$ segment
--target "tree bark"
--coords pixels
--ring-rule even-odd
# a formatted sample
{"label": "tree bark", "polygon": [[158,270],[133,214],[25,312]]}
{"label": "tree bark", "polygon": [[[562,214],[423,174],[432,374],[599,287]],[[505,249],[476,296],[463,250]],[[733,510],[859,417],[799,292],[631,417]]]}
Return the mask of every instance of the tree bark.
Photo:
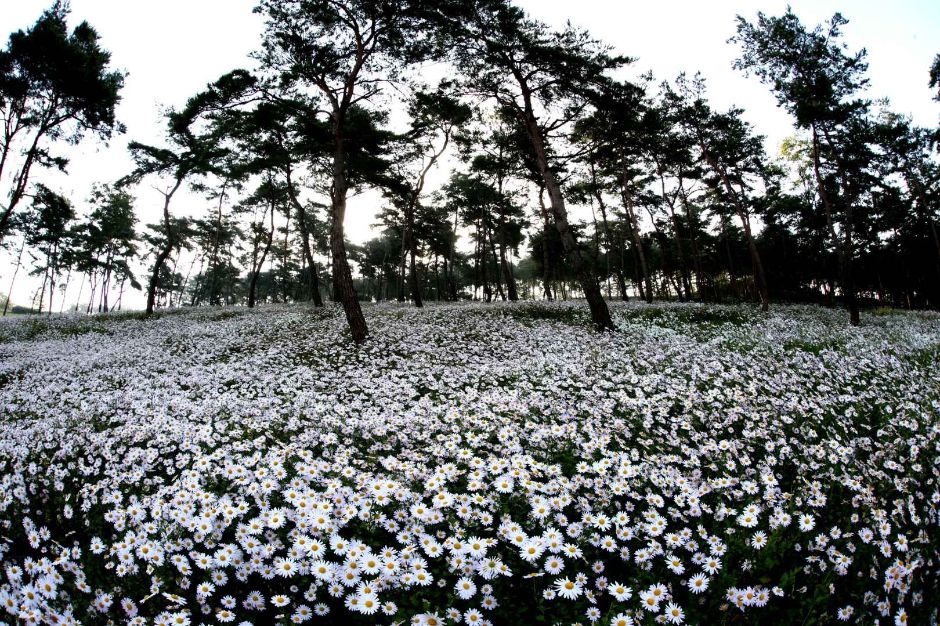
{"label": "tree bark", "polygon": [[543,260],[543,287],[544,297],[549,301],[553,301],[553,295],[551,286],[550,259],[548,236],[550,225],[547,209],[544,202],[544,185],[539,189],[539,200],[543,222],[542,248]]}
{"label": "tree bark", "polygon": [[301,247],[309,269],[308,287],[310,292],[309,296],[315,307],[323,307],[323,302],[319,282],[318,267],[313,257],[309,231],[306,221],[306,209],[297,196],[292,179],[292,169],[287,165],[286,172],[288,195],[296,211],[299,231],[301,235]]}
{"label": "tree bark", "polygon": [[164,226],[166,230],[166,242],[163,248],[159,251],[155,261],[148,286],[147,297],[146,310],[145,314],[148,316],[152,315],[155,306],[156,294],[159,284],[159,275],[166,261],[169,257],[175,245],[175,241],[172,226],[169,210],[169,206],[172,198],[183,182],[183,178],[179,177],[176,181],[174,187],[168,192],[164,192],[165,200],[163,210]]}
{"label": "tree bark", "polygon": [[522,90],[523,102],[523,117],[535,155],[539,170],[550,200],[550,209],[567,257],[589,306],[592,321],[599,330],[611,330],[615,328],[606,302],[603,298],[595,276],[588,266],[579,247],[574,233],[570,227],[565,202],[560,185],[549,164],[548,153],[543,135],[535,116],[529,89],[523,76],[516,71],[516,77]]}
{"label": "tree bark", "polygon": [[645,299],[648,304],[652,304],[653,296],[652,280],[649,271],[646,257],[639,230],[639,226],[634,205],[632,193],[630,187],[629,176],[626,169],[623,174],[621,190],[623,201],[631,226],[631,230],[639,260],[643,283],[645,283],[645,294],[641,286],[641,296],[645,296]]}
{"label": "tree bark", "polygon": [[333,268],[334,285],[337,297],[342,304],[351,333],[353,341],[358,344],[364,343],[368,335],[368,328],[353,283],[345,246],[344,223],[348,185],[346,177],[346,157],[341,123],[338,116],[334,116],[334,135],[333,178],[331,190],[331,222],[330,237]]}
{"label": "tree bark", "polygon": [[845,209],[846,218],[843,227],[843,239],[841,243],[835,229],[834,216],[834,207],[824,184],[820,169],[819,146],[820,142],[816,125],[812,127],[813,140],[814,175],[827,219],[827,223],[839,261],[843,294],[850,317],[850,324],[857,327],[860,322],[860,315],[855,291],[852,259],[854,255],[852,237],[852,202],[847,202]]}
{"label": "tree bark", "polygon": [[274,231],[275,229],[274,223],[275,201],[272,199],[270,210],[270,225],[264,247],[259,260],[257,253],[258,248],[256,243],[252,260],[252,273],[249,286],[249,291],[247,304],[248,308],[255,308],[256,300],[257,285],[262,268],[268,253],[273,244]]}
{"label": "tree bark", "polygon": [[709,152],[702,139],[700,137],[699,144],[705,159],[722,181],[725,188],[731,199],[744,230],[752,262],[754,278],[761,302],[761,309],[766,312],[769,307],[769,294],[763,266],[751,229],[747,211],[739,195],[732,185],[726,171]]}

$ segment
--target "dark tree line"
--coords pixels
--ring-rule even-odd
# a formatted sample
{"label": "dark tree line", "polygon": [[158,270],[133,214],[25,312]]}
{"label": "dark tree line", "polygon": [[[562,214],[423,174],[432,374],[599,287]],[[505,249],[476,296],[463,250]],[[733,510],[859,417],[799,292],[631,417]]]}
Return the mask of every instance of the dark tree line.
{"label": "dark tree line", "polygon": [[[78,276],[88,312],[113,310],[128,287],[146,289],[148,314],[160,307],[307,301],[322,307],[325,297],[341,304],[356,343],[369,335],[360,300],[495,300],[584,298],[598,329],[614,328],[606,300],[673,298],[690,301],[753,301],[766,310],[772,301],[842,303],[855,325],[866,303],[937,308],[940,298],[938,129],[920,128],[867,96],[865,51],[851,52],[840,41],[846,20],[837,13],[828,23],[809,29],[789,10],[782,16],[739,17],[734,43],[741,48],[736,67],[764,82],[793,120],[795,131],[777,155],[766,154],[764,138],[744,118],[745,109],[716,110],[709,102],[704,78],[684,75],[656,84],[650,74],[637,83],[617,81],[614,72],[631,62],[579,29],[553,30],[504,0],[421,2],[413,0],[261,0],[256,10],[265,18],[264,44],[256,53],[257,71],[233,70],[167,114],[163,145],[129,144],[136,168],[120,181],[94,189],[88,216],[79,220],[69,199],[30,179],[38,167],[66,167],[65,158],[52,154],[58,140],[122,131],[113,114],[124,77],[108,68],[109,56],[88,24],[66,31],[66,7],[58,2],[28,31],[15,33],[0,57],[0,104],[5,121],[0,173],[11,186],[0,208],[0,241],[16,259],[14,279],[25,262],[41,280],[32,307],[52,312],[52,301]],[[346,241],[347,200],[360,192],[380,203],[377,237],[359,246]],[[160,220],[138,233],[129,188],[146,181],[155,192]],[[186,218],[175,201],[183,188],[205,197],[205,214]],[[448,64],[447,79],[428,84],[421,68],[440,59]],[[940,87],[940,54],[924,77]],[[135,258],[147,267],[143,286],[134,277]]]}

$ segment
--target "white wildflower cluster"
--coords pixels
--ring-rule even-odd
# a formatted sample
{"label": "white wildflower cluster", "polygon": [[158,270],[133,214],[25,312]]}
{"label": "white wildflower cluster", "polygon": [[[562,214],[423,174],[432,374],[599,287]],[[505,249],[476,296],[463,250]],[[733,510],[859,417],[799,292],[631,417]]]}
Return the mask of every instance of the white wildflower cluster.
{"label": "white wildflower cluster", "polygon": [[507,623],[674,624],[756,619],[781,623],[813,613],[818,621],[936,623],[940,550],[940,317],[908,314],[872,317],[860,328],[845,327],[841,312],[782,306],[764,318],[748,308],[690,305],[615,305],[619,333],[591,332],[578,305],[556,305],[439,305],[420,311],[388,305],[368,308],[373,339],[357,349],[344,340],[341,310],[312,311],[300,306],[231,312],[218,309],[172,313],[155,320],[66,318],[38,330],[21,321],[0,323],[0,622],[145,625],[319,623],[503,624]]}

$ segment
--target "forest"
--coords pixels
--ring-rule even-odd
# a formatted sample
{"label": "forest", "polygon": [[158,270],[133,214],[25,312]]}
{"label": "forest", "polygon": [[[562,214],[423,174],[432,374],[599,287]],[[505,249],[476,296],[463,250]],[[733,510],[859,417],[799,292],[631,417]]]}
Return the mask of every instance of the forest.
{"label": "forest", "polygon": [[[187,99],[161,110],[162,142],[139,141],[118,115],[126,80],[94,27],[58,0],[0,49],[0,258],[7,260],[0,300],[0,625],[383,624],[393,625],[938,624],[940,613],[940,59],[909,72],[938,102],[938,126],[921,127],[870,92],[867,52],[845,44],[846,16],[806,24],[794,11],[739,15],[734,25],[735,71],[760,83],[789,117],[793,130],[775,151],[740,106],[716,106],[703,73],[623,78],[636,61],[572,24],[554,29],[507,0],[256,0],[264,28],[260,47]],[[103,144],[128,136],[129,169],[76,197],[58,187],[81,145]],[[361,201],[374,203],[377,220],[363,243],[350,242],[348,227]]]}
{"label": "forest", "polygon": [[[756,302],[766,311],[770,301],[844,306],[855,325],[863,307],[936,308],[940,298],[940,260],[937,128],[922,128],[867,95],[866,51],[849,51],[839,39],[846,20],[839,13],[822,26],[804,26],[796,15],[740,17],[732,43],[741,49],[736,68],[761,80],[792,117],[794,131],[777,154],[767,154],[763,136],[742,118],[743,109],[716,110],[709,104],[706,78],[700,75],[626,82],[611,77],[631,62],[575,28],[556,32],[505,3],[425,7],[401,3],[386,6],[274,2],[257,6],[267,24],[255,71],[233,70],[166,114],[164,144],[128,144],[137,167],[119,180],[95,183],[81,218],[72,200],[32,179],[44,168],[66,168],[67,159],[53,142],[126,132],[114,115],[123,80],[87,23],[68,33],[65,4],[55,4],[31,29],[14,33],[4,54],[2,175],[8,188],[0,217],[0,241],[22,271],[40,277],[32,299],[21,311],[119,311],[125,291],[145,291],[147,313],[167,307],[285,302],[341,302],[357,342],[369,333],[359,302],[406,302],[585,298],[597,327],[612,327],[606,300]],[[358,246],[345,240],[347,197],[371,190],[382,207],[373,238]],[[141,184],[153,187],[144,198],[163,209],[158,223],[141,225],[131,192]],[[207,212],[190,216],[172,202],[184,187],[205,196]],[[922,75],[940,93],[940,55]],[[447,63],[446,78],[427,82],[429,62]],[[570,207],[587,207],[587,221],[569,219]],[[63,70],[81,66],[81,77]]]}

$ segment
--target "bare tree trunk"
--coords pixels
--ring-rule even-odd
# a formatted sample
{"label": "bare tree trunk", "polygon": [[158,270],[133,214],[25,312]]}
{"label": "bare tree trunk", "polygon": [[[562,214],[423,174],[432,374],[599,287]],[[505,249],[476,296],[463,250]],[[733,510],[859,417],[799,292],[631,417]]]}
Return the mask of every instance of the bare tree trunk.
{"label": "bare tree trunk", "polygon": [[733,257],[730,244],[730,234],[728,230],[728,220],[726,216],[722,215],[720,219],[722,232],[725,242],[726,253],[728,260],[730,286],[735,298],[740,297],[740,291],[738,288],[735,276]]}
{"label": "bare tree trunk", "polygon": [[483,298],[484,302],[491,302],[492,298],[492,290],[489,283],[486,255],[486,231],[485,220],[481,214],[478,226],[477,256],[477,260],[482,286]]}
{"label": "bare tree trunk", "polygon": [[163,248],[158,252],[152,271],[147,293],[146,314],[148,316],[152,315],[155,306],[156,294],[159,284],[159,275],[166,261],[169,257],[175,245],[175,243],[169,210],[170,201],[183,182],[183,178],[178,178],[173,188],[168,192],[164,192],[165,200],[163,210],[164,226],[166,230],[166,242]]}
{"label": "bare tree trunk", "polygon": [[66,300],[66,296],[71,277],[72,269],[70,265],[67,270],[66,280],[64,286],[62,290],[62,301],[60,305],[60,316],[63,314]]}
{"label": "bare tree trunk", "polygon": [[455,208],[454,215],[454,227],[453,229],[454,237],[449,250],[449,259],[445,259],[445,275],[447,275],[449,295],[452,301],[457,301],[458,297],[454,267],[456,252],[456,235],[459,225],[459,209]]}
{"label": "bare tree trunk", "polygon": [[653,299],[652,281],[649,271],[646,257],[640,234],[638,221],[636,215],[632,193],[630,187],[629,177],[627,171],[624,171],[622,181],[621,191],[625,209],[629,218],[636,251],[639,259],[642,276],[642,280],[645,285],[645,294],[641,286],[641,296],[645,296],[646,303],[651,304]]}
{"label": "bare tree trunk", "polygon": [[342,304],[351,333],[353,341],[358,344],[364,343],[368,335],[368,330],[353,283],[345,245],[344,224],[348,186],[346,178],[346,156],[341,121],[334,121],[333,181],[331,191],[331,223],[330,236],[334,283],[337,297]]}
{"label": "bare tree trunk", "polygon": [[259,260],[257,241],[255,244],[252,261],[252,272],[249,285],[249,291],[247,304],[248,308],[255,308],[256,300],[257,283],[266,258],[273,244],[274,232],[275,228],[274,223],[275,206],[276,202],[272,198],[270,209],[270,224],[264,247]]}
{"label": "bare tree trunk", "polygon": [[601,330],[614,329],[614,325],[608,308],[595,277],[588,266],[579,247],[574,233],[570,227],[565,202],[560,185],[549,163],[548,153],[542,131],[537,122],[531,100],[531,93],[523,76],[517,73],[516,77],[522,89],[524,108],[523,114],[525,123],[543,181],[551,203],[550,209],[564,248],[566,256],[579,282],[590,309],[592,320],[596,327]]}
{"label": "bare tree trunk", "polygon": [[[82,274],[82,279],[80,283],[79,291],[76,299],[76,303],[74,307],[74,312],[78,312],[81,300],[81,296],[83,291],[85,282],[87,277],[83,271]],[[72,310],[72,307],[69,308]]]}
{"label": "bare tree trunk", "polygon": [[704,283],[700,252],[698,246],[695,223],[693,222],[691,208],[686,191],[680,178],[679,189],[685,212],[685,216],[690,235],[690,241],[692,250],[693,264],[695,274],[698,299],[704,301],[705,297]]}
{"label": "bare tree trunk", "polygon": [[297,196],[292,179],[292,171],[289,165],[285,169],[287,181],[288,195],[296,211],[299,231],[301,235],[301,241],[303,254],[309,268],[309,283],[310,297],[313,301],[315,307],[323,307],[323,302],[320,290],[318,268],[313,256],[310,241],[310,235],[307,223],[306,209]]}
{"label": "bare tree trunk", "polygon": [[6,316],[12,296],[12,292],[15,282],[18,273],[22,263],[22,257],[25,247],[25,238],[21,245],[18,253],[17,260],[12,278],[10,284],[7,299],[4,303],[2,316]]}
{"label": "bare tree trunk", "polygon": [[497,293],[502,301],[506,301],[506,297],[502,283],[500,263],[493,237],[493,231],[492,227],[488,225],[486,229],[489,243],[489,250],[494,262],[494,277],[497,289]]}
{"label": "bare tree trunk", "polygon": [[612,239],[607,214],[606,204],[603,198],[603,195],[597,185],[596,173],[592,162],[591,166],[592,186],[593,194],[598,204],[598,207],[601,214],[604,233],[604,239],[607,263],[607,271],[609,276],[613,272],[621,299],[624,301],[628,300],[623,273],[622,263],[616,269],[612,269],[611,258],[613,251]]}
{"label": "bare tree trunk", "polygon": [[415,239],[412,234],[409,249],[410,264],[409,271],[409,286],[415,306],[419,308],[423,308],[423,303],[416,264],[416,246]]}
{"label": "bare tree trunk", "polygon": [[711,154],[705,146],[704,142],[700,137],[699,144],[705,159],[722,181],[725,188],[731,199],[744,230],[752,263],[754,278],[761,302],[761,309],[766,312],[769,307],[769,295],[763,265],[751,229],[747,210],[737,191],[733,187],[726,171]]}
{"label": "bare tree trunk", "polygon": [[[501,267],[509,301],[518,301],[518,296],[517,287],[510,263],[507,261],[506,238],[506,229],[505,218],[501,205],[498,210],[499,231],[500,235],[499,248],[499,262]],[[502,181],[500,179],[500,194],[501,196]]]}
{"label": "bare tree trunk", "polygon": [[820,169],[819,140],[817,129],[813,125],[813,147],[814,173],[819,193],[826,213],[827,223],[839,261],[843,293],[850,316],[850,325],[857,326],[860,322],[860,315],[856,298],[852,262],[854,254],[852,242],[852,202],[846,202],[846,222],[843,228],[843,240],[841,244],[835,229],[834,216],[834,208],[823,181]]}
{"label": "bare tree trunk", "polygon": [[544,185],[539,189],[539,200],[543,221],[542,251],[543,255],[543,289],[545,298],[549,301],[553,301],[553,295],[551,285],[550,262],[550,255],[548,238],[550,225],[547,209],[544,202]]}

